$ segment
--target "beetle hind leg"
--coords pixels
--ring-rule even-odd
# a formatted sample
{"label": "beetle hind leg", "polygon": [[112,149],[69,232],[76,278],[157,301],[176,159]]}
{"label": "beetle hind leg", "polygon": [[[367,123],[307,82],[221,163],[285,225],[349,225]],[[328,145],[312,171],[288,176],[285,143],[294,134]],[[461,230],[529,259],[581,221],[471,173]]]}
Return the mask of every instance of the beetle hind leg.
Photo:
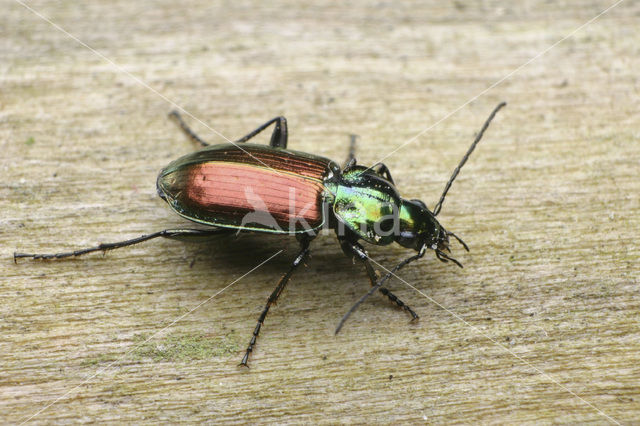
{"label": "beetle hind leg", "polygon": [[209,144],[199,137],[196,133],[192,131],[190,127],[186,124],[177,110],[174,110],[169,113],[169,118],[177,124],[189,139],[196,143],[197,143],[204,147],[209,146]]}
{"label": "beetle hind leg", "polygon": [[19,258],[46,259],[58,259],[70,257],[75,257],[94,252],[100,251],[104,252],[120,248],[137,244],[142,242],[160,237],[171,239],[193,240],[194,239],[209,237],[215,235],[227,234],[234,231],[230,229],[216,228],[207,230],[193,229],[168,229],[132,239],[111,243],[103,243],[96,246],[69,252],[64,252],[49,254],[35,254],[14,252],[14,263]]}

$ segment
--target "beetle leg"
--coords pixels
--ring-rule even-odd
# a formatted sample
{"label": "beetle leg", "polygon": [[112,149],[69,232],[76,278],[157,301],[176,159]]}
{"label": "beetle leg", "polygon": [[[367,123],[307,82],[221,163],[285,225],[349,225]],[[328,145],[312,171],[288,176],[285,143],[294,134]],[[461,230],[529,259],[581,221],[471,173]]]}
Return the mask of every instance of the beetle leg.
{"label": "beetle leg", "polygon": [[70,257],[74,257],[97,251],[106,251],[137,244],[149,240],[160,237],[172,239],[186,239],[208,237],[215,235],[228,234],[235,230],[223,228],[216,228],[207,230],[193,229],[169,229],[146,235],[136,238],[113,243],[103,243],[93,247],[78,250],[70,252],[65,252],[50,254],[31,254],[14,252],[14,263],[19,258],[48,259],[56,259]]}
{"label": "beetle leg", "polygon": [[294,260],[288,272],[283,276],[274,290],[268,298],[267,302],[260,316],[259,317],[251,339],[244,355],[239,365],[248,367],[248,359],[256,343],[259,333],[270,308],[272,304],[276,303],[280,295],[284,289],[294,271],[308,256],[310,252],[309,247],[310,239],[306,238],[301,241],[301,249],[300,251]]}
{"label": "beetle leg", "polygon": [[272,119],[263,124],[248,134],[235,141],[237,143],[241,143],[246,142],[261,132],[275,122],[275,126],[270,141],[270,147],[283,148],[287,148],[288,134],[287,122],[284,116],[280,116]]}
{"label": "beetle leg", "polygon": [[354,166],[356,162],[355,155],[356,147],[356,143],[358,136],[359,135],[351,134],[348,136],[350,137],[350,141],[348,155],[346,160],[344,163],[343,169],[347,169]]}
{"label": "beetle leg", "polygon": [[[340,243],[343,250],[347,256],[355,258],[365,264],[367,274],[370,280],[371,286],[376,286],[377,278],[366,251],[363,246],[356,242],[353,242],[345,238],[346,239],[340,239]],[[380,287],[379,290],[382,294],[386,296],[393,302],[412,316],[412,320],[418,319],[419,317],[413,310],[385,287]]]}
{"label": "beetle leg", "polygon": [[423,257],[426,252],[427,246],[423,245],[417,254],[410,257],[402,261],[393,268],[383,277],[364,295],[347,311],[340,321],[334,333],[338,334],[348,318],[364,301],[376,291],[380,289],[385,281],[389,279],[400,269],[412,262]]}
{"label": "beetle leg", "polygon": [[[246,142],[261,132],[271,124],[275,123],[275,127],[271,137],[270,144],[273,147],[286,148],[288,139],[288,131],[286,119],[281,116],[272,119],[263,124],[248,134],[235,141],[235,143],[241,143]],[[189,139],[205,147],[210,145],[193,132],[189,126],[184,121],[178,111],[174,110],[169,113],[169,118],[173,120],[181,129]]]}
{"label": "beetle leg", "polygon": [[169,113],[169,118],[175,122],[178,125],[188,138],[204,147],[209,146],[209,144],[203,140],[193,132],[187,124],[186,124],[177,110],[174,110]]}
{"label": "beetle leg", "polygon": [[390,183],[395,184],[393,179],[387,166],[383,163],[378,163],[371,167],[375,172],[383,177],[389,181]]}

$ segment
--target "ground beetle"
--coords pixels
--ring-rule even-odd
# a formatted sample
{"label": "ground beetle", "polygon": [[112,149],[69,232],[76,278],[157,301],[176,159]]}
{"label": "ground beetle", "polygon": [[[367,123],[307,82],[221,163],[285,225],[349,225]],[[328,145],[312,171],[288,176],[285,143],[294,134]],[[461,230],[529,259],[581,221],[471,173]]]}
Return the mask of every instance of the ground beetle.
{"label": "ground beetle", "polygon": [[[454,237],[468,251],[467,245],[456,235],[442,227],[436,219],[449,188],[499,109],[505,106],[504,101],[494,109],[447,183],[438,203],[431,212],[421,200],[401,198],[388,168],[382,162],[370,167],[357,165],[354,154],[355,136],[351,137],[349,156],[343,167],[326,158],[287,149],[288,131],[285,117],[276,117],[231,144],[209,145],[195,134],[175,110],[170,116],[190,139],[202,145],[203,149],[179,158],[161,171],[157,179],[157,193],[181,216],[194,222],[207,225],[208,229],[168,229],[129,240],[104,244],[72,252],[49,254],[14,253],[14,258],[50,259],[77,256],[96,251],[106,251],[135,244],[158,237],[184,239],[249,231],[296,235],[301,247],[290,268],[270,295],[258,321],[240,365],[246,366],[270,307],[280,296],[295,269],[308,258],[310,242],[323,227],[335,230],[342,249],[346,255],[364,263],[372,288],[344,315],[336,330],[336,334],[352,311],[370,295],[378,290],[417,320],[418,315],[382,285],[392,274],[411,262],[424,256],[428,248],[434,250],[436,257],[443,262],[451,261],[461,267],[460,263],[449,256],[449,237]],[[379,280],[360,240],[377,245],[386,245],[395,242],[404,247],[416,250],[417,254],[402,261]],[[272,124],[274,128],[269,146],[245,143]]]}

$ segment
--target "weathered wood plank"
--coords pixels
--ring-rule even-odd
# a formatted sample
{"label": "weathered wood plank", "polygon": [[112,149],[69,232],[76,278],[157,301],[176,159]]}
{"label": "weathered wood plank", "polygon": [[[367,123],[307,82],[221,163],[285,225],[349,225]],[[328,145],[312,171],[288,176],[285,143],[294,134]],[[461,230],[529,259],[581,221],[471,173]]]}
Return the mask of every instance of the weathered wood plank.
{"label": "weathered wood plank", "polygon": [[[639,249],[640,225],[638,162],[640,155],[638,2],[624,2],[444,121],[438,121],[606,8],[610,2],[505,2],[399,4],[266,2],[67,2],[35,1],[28,4],[231,139],[274,116],[288,117],[291,148],[343,160],[350,132],[360,134],[359,162],[370,165],[436,122],[433,128],[385,160],[404,195],[435,203],[444,183],[491,109],[502,99],[508,102],[453,188],[440,216],[445,225],[463,237],[473,251],[454,253],[465,265],[464,271],[429,258],[404,270],[401,276],[425,295],[395,281],[391,288],[421,315],[420,323],[407,325],[407,317],[379,296],[361,308],[336,338],[332,332],[339,318],[368,287],[364,272],[345,258],[331,235],[317,240],[307,268],[297,274],[265,324],[249,371],[236,368],[263,303],[296,251],[295,241],[253,235],[199,245],[161,241],[99,255],[58,262],[12,261],[12,251],[51,252],[118,240],[184,224],[155,196],[155,174],[171,160],[194,148],[166,118],[170,104],[12,0],[3,3],[0,106],[1,231],[0,422],[20,422],[60,398],[32,420],[36,423],[92,421],[339,422],[608,422],[602,413],[627,424],[640,419]],[[396,247],[370,250],[377,261],[390,267],[408,254]],[[188,312],[280,249],[285,252],[194,311]],[[196,122],[198,133],[213,142],[223,140]],[[148,342],[143,341],[186,313],[190,314]]]}

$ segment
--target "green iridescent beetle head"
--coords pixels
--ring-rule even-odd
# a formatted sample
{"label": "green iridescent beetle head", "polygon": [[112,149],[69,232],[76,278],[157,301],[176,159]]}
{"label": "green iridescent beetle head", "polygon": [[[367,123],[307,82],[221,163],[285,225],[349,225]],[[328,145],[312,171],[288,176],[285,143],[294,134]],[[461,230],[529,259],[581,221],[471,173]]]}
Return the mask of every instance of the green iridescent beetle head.
{"label": "green iridescent beetle head", "polygon": [[395,241],[404,247],[413,249],[420,252],[427,248],[434,250],[439,259],[445,261],[449,260],[461,266],[459,262],[447,255],[446,252],[451,252],[449,245],[449,236],[453,237],[462,244],[464,248],[468,251],[467,245],[457,236],[452,232],[445,229],[437,220],[434,213],[429,210],[424,202],[420,200],[412,200],[402,199],[402,204],[399,217],[399,231],[396,235]]}
{"label": "green iridescent beetle head", "polygon": [[395,240],[396,242],[404,247],[419,250],[425,245],[429,248],[435,249],[448,244],[448,240],[446,232],[434,216],[423,202],[419,200],[410,200],[402,199],[402,203],[399,216],[399,228]]}

